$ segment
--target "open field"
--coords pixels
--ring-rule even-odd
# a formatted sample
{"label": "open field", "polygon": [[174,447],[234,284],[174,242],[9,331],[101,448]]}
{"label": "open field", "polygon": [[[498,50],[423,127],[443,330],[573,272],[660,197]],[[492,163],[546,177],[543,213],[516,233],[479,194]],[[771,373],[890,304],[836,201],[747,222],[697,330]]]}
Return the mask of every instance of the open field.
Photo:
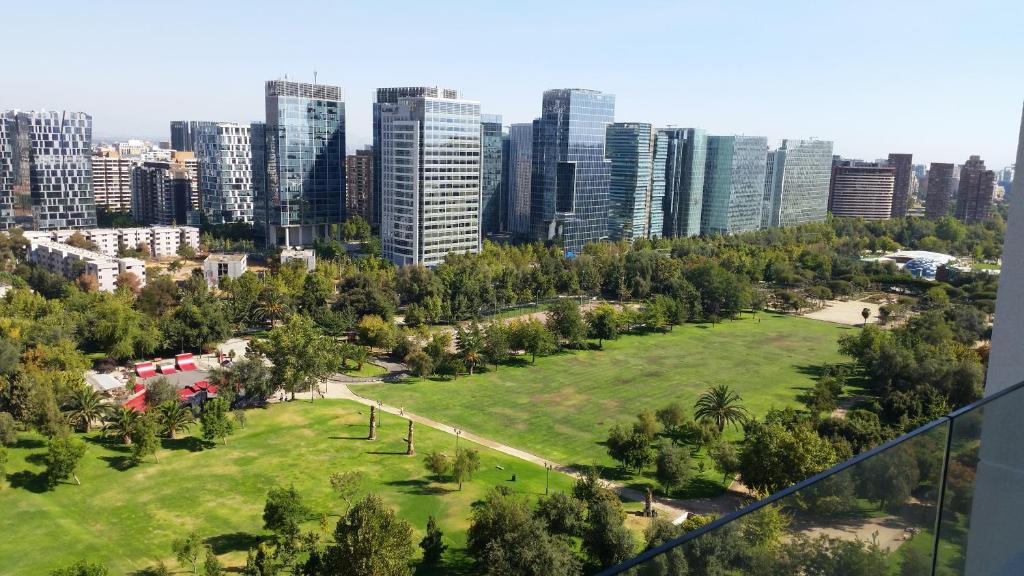
{"label": "open field", "polygon": [[[559,462],[572,465],[613,464],[602,444],[612,424],[632,421],[636,413],[645,408],[656,409],[676,399],[689,407],[711,385],[727,384],[743,396],[743,404],[755,415],[796,403],[803,389],[811,386],[820,365],[842,361],[837,344],[838,336],[855,328],[785,315],[761,314],[757,320],[749,318],[712,325],[683,325],[669,333],[631,336],[605,342],[603,351],[568,352],[538,359],[535,365],[509,366],[453,381],[412,379],[397,383],[363,385],[352,388],[361,395],[380,400]],[[721,488],[722,477],[709,469],[704,478]]]}
{"label": "open field", "polygon": [[[416,457],[405,457],[406,420],[384,414],[376,443],[366,441],[368,409],[350,401],[324,400],[313,403],[299,401],[248,412],[248,425],[229,438],[228,445],[203,450],[196,438],[165,440],[159,464],[149,461],[135,468],[121,469],[128,449],[103,443],[96,433],[89,435],[89,448],[78,473],[83,485],[59,484],[53,492],[45,491],[42,475],[45,447],[42,437],[23,433],[17,446],[9,449],[8,482],[0,491],[1,573],[35,575],[83,559],[106,563],[112,574],[130,574],[162,560],[175,567],[170,542],[196,528],[228,565],[244,565],[246,551],[264,535],[261,516],[267,490],[276,485],[294,485],[314,512],[305,529],[319,529],[320,513],[331,513],[328,530],[332,530],[345,503],[332,495],[327,476],[332,472],[356,469],[365,471],[364,492],[373,491],[414,527],[416,544],[422,536],[428,515],[435,515],[449,545],[447,573],[461,573],[468,563],[463,550],[472,504],[498,484],[532,496],[545,492],[545,469],[480,447],[482,470],[459,492],[454,484],[438,484],[428,480],[421,456],[431,450],[454,452],[455,437],[424,427],[415,429]],[[571,490],[571,478],[552,472],[551,490]]]}
{"label": "open field", "polygon": [[367,378],[384,376],[388,372],[386,368],[368,361],[363,363],[362,368],[359,368],[356,362],[349,360],[342,369],[342,373],[348,376],[359,378]]}

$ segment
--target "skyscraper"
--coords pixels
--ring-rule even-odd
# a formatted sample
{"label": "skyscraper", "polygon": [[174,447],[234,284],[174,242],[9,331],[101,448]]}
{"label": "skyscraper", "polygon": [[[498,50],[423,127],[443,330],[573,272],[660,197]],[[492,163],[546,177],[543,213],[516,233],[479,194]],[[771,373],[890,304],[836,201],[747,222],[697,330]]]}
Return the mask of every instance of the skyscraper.
{"label": "skyscraper", "polygon": [[106,147],[92,156],[92,178],[95,202],[97,206],[101,206],[111,212],[130,212],[132,200],[131,188],[133,163],[131,159],[122,156],[114,150]]}
{"label": "skyscraper", "polygon": [[373,200],[373,167],[375,154],[371,145],[363,149],[357,150],[356,154],[346,156],[346,204],[348,217],[359,216],[369,222],[372,214]]}
{"label": "skyscraper", "polygon": [[[633,240],[639,238],[649,238],[651,234],[651,216],[653,201],[653,177],[654,134],[650,123],[612,123],[606,129],[606,157],[611,162],[609,187],[608,232],[609,237],[616,240]],[[660,178],[661,188],[657,196],[664,197],[664,178]],[[662,233],[659,227],[656,236]]]}
{"label": "skyscraper", "polygon": [[483,236],[499,233],[503,230],[506,218],[501,193],[502,171],[502,119],[500,115],[487,114],[481,116],[481,173],[480,177],[481,195],[481,232]]}
{"label": "skyscraper", "polygon": [[834,165],[830,189],[829,210],[834,216],[858,217],[871,220],[890,219],[893,209],[895,183],[899,169],[891,165],[880,166],[876,163],[867,163],[852,161],[843,161]]}
{"label": "skyscraper", "polygon": [[202,210],[213,223],[253,222],[253,187],[251,133],[250,126],[231,123],[197,122],[194,136],[195,154],[199,163]]}
{"label": "skyscraper", "polygon": [[329,236],[331,224],[341,224],[345,216],[345,106],[340,87],[327,85],[278,80],[265,83],[266,122],[265,127],[265,187],[256,185],[254,203],[257,234],[263,235],[268,246],[296,246],[311,245],[315,240]]}
{"label": "skyscraper", "polygon": [[707,135],[703,129],[685,128],[664,128],[658,130],[656,136],[659,147],[663,141],[665,148],[665,164],[664,169],[665,191],[663,201],[663,237],[678,237],[695,236],[700,233],[707,145]]}
{"label": "skyscraper", "polygon": [[888,165],[894,169],[894,187],[891,214],[891,218],[902,218],[906,216],[911,203],[911,181],[915,179],[914,168],[912,162],[912,154],[890,153],[888,157]]}
{"label": "skyscraper", "polygon": [[774,160],[771,207],[769,226],[790,226],[813,222],[821,222],[825,220],[827,212],[832,160],[832,142],[817,140],[783,140],[782,146],[777,152]]}
{"label": "skyscraper", "polygon": [[478,252],[480,247],[480,103],[449,97],[417,96],[397,98],[397,102],[379,104],[378,115],[381,143],[379,154],[381,165],[381,237],[383,256],[400,265],[413,264],[436,265],[449,253]]}
{"label": "skyscraper", "polygon": [[[20,118],[15,113],[1,113],[0,118],[0,230],[16,227],[30,227],[32,222],[32,199],[30,186],[28,133],[27,118]],[[18,125],[22,123],[26,123],[22,128]]]}
{"label": "skyscraper", "polygon": [[1024,111],[1022,111],[1022,115],[1016,160],[1014,166],[1014,170],[1012,186],[1012,194],[1024,194]]}
{"label": "skyscraper", "polygon": [[995,175],[993,171],[986,169],[984,161],[977,155],[972,155],[962,167],[958,187],[955,213],[957,218],[969,224],[983,221],[988,218],[991,210],[994,189]]}
{"label": "skyscraper", "polygon": [[392,104],[397,103],[399,98],[408,97],[427,97],[457,99],[461,96],[456,90],[437,87],[422,87],[403,87],[381,88],[377,89],[372,109],[373,113],[372,123],[374,155],[373,174],[374,182],[372,198],[371,224],[373,228],[377,229],[381,226],[382,210],[382,189],[381,156],[382,137],[380,117],[381,107],[386,104]]}
{"label": "skyscraper", "polygon": [[771,226],[773,198],[775,187],[775,163],[780,154],[778,150],[768,150],[766,157],[766,170],[763,193],[762,208],[761,229],[767,229]]}
{"label": "skyscraper", "polygon": [[195,201],[198,184],[198,169],[194,153],[185,151],[173,151],[171,162],[149,161],[133,168],[132,175],[132,217],[142,224],[179,225],[187,223],[191,220],[190,216],[196,209]]}
{"label": "skyscraper", "polygon": [[926,211],[926,218],[934,220],[949,215],[950,209],[954,169],[954,165],[950,163],[931,163],[928,173],[927,184]]}
{"label": "skyscraper", "polygon": [[171,144],[171,149],[181,151],[193,151],[194,147],[194,128],[197,123],[188,121],[179,120],[170,122]]}
{"label": "skyscraper", "polygon": [[532,165],[533,123],[523,123],[510,125],[507,142],[506,163],[506,173],[507,221],[507,232],[521,237],[530,234],[530,212]]}
{"label": "skyscraper", "polygon": [[707,140],[707,155],[704,180],[703,203],[701,215],[701,234],[733,234],[760,230],[766,165],[767,139],[763,137],[737,136],[710,136]]}
{"label": "skyscraper", "polygon": [[541,121],[535,126],[533,151],[534,163],[531,190],[531,223],[534,239],[559,241],[566,253],[578,253],[586,243],[596,241],[607,236],[608,191],[610,166],[605,157],[606,126],[614,121],[614,96],[593,90],[573,89],[547,90],[543,96]]}

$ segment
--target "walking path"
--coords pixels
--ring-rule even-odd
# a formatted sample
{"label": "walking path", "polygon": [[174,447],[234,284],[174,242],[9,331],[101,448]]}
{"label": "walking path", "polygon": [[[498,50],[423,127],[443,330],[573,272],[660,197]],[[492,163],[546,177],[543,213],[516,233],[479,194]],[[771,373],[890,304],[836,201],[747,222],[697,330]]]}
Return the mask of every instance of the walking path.
{"label": "walking path", "polygon": [[[380,410],[406,418],[412,421],[449,434],[456,435],[475,443],[540,466],[549,466],[576,479],[581,475],[574,468],[545,459],[533,454],[477,435],[431,419],[405,411],[403,407],[394,407],[359,395],[351,390],[347,382],[336,377],[328,378],[321,386],[320,396],[324,398],[343,399],[357,402],[369,406],[376,406]],[[706,499],[678,500],[654,496],[654,506],[660,515],[672,519],[676,523],[683,521],[690,513],[709,514],[720,514],[730,512],[738,508],[744,497],[732,491],[730,486],[730,492],[719,497]],[[606,486],[626,499],[643,502],[646,496],[642,491],[630,488],[615,482],[604,481]]]}

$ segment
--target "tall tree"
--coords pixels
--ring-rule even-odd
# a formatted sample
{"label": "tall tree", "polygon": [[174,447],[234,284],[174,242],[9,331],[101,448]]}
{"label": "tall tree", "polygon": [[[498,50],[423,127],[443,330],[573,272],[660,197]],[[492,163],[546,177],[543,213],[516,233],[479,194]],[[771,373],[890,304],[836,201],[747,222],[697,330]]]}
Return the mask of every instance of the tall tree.
{"label": "tall tree", "polygon": [[140,417],[136,425],[132,438],[132,444],[131,459],[134,464],[140,464],[146,456],[152,455],[158,464],[159,460],[157,453],[160,447],[159,439],[157,437],[157,425],[155,417],[149,414]]}
{"label": "tall tree", "polygon": [[617,309],[610,305],[606,304],[601,304],[596,308],[586,313],[586,320],[589,326],[590,332],[590,336],[599,340],[599,347],[603,347],[603,340],[611,340],[617,338],[620,330],[620,315]]}
{"label": "tall tree", "polygon": [[414,554],[411,525],[397,517],[393,511],[387,508],[378,496],[371,494],[355,504],[338,523],[334,533],[335,544],[326,550],[322,574],[342,576],[408,576],[412,574],[411,560]]}
{"label": "tall tree", "polygon": [[435,568],[441,565],[442,558],[447,546],[443,541],[443,532],[439,529],[432,514],[428,519],[425,535],[419,544],[423,552],[422,564],[427,567]]}
{"label": "tall tree", "polygon": [[74,389],[65,406],[64,414],[70,424],[76,426],[81,430],[87,433],[91,431],[92,423],[103,418],[108,412],[108,406],[104,403],[102,395],[90,386],[83,384]]}
{"label": "tall tree", "polygon": [[300,525],[308,517],[310,510],[305,504],[299,492],[292,486],[288,488],[278,487],[273,488],[268,492],[263,514],[264,528],[274,533],[280,546],[294,547],[300,532]]}
{"label": "tall tree", "polygon": [[672,444],[663,444],[659,448],[656,460],[656,478],[662,485],[666,495],[670,495],[676,490],[688,482],[692,474],[689,450]]}
{"label": "tall tree", "polygon": [[466,448],[461,448],[457,450],[456,455],[452,463],[451,470],[453,480],[458,484],[459,490],[462,490],[464,481],[471,480],[473,475],[480,469],[479,453],[475,450]]}
{"label": "tall tree", "polygon": [[134,436],[140,418],[140,414],[132,408],[121,406],[111,413],[105,427],[105,434],[110,437],[119,438],[126,445],[130,445]]}
{"label": "tall tree", "polygon": [[580,346],[587,337],[587,328],[576,302],[570,298],[563,298],[550,305],[547,312],[547,329],[557,337],[560,345],[564,342],[568,346],[575,348]]}
{"label": "tall tree", "polygon": [[48,451],[45,457],[46,465],[45,475],[47,484],[51,489],[60,482],[69,478],[73,478],[77,485],[81,483],[76,473],[79,464],[87,448],[82,440],[68,434],[62,434],[50,439]]}
{"label": "tall tree", "polygon": [[190,566],[193,574],[198,574],[199,558],[204,548],[202,540],[197,531],[193,530],[185,537],[172,541],[172,551],[180,564]]}
{"label": "tall tree", "polygon": [[176,400],[171,400],[163,403],[158,406],[156,411],[158,424],[162,434],[173,440],[178,432],[187,432],[194,421],[194,417],[189,409]]}
{"label": "tall tree", "polygon": [[285,324],[271,331],[267,338],[257,341],[256,349],[272,362],[271,372],[275,381],[280,383],[294,398],[297,391],[310,390],[312,399],[313,391],[318,388],[320,380],[341,369],[340,360],[340,346],[334,339],[324,335],[312,320],[305,316],[295,315],[289,317]]}
{"label": "tall tree", "polygon": [[591,560],[601,568],[607,568],[631,558],[636,553],[634,540],[631,534],[624,524],[624,512],[617,500],[601,499],[590,505],[588,515],[587,526],[583,535],[583,548]]}
{"label": "tall tree", "polygon": [[213,442],[219,439],[226,445],[228,436],[234,432],[234,424],[230,417],[230,411],[227,402],[220,398],[215,398],[204,403],[203,412],[200,419],[203,438],[208,441]]}
{"label": "tall tree", "polygon": [[748,411],[739,403],[743,400],[738,394],[730,389],[728,385],[723,384],[714,386],[702,394],[695,404],[695,415],[699,420],[713,422],[720,432],[724,431],[725,425],[730,424],[736,426],[743,423],[748,418]]}

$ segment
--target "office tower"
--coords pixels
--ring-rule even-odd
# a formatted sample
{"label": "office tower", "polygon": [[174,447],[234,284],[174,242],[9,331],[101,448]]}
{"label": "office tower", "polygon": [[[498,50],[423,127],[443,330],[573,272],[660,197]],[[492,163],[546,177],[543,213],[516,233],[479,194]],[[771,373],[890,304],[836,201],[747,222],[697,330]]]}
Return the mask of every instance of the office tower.
{"label": "office tower", "polygon": [[914,178],[912,159],[912,154],[889,153],[888,158],[888,165],[894,168],[895,181],[892,201],[891,218],[902,218],[906,216],[911,202],[911,182]]}
{"label": "office tower", "polygon": [[954,165],[949,163],[931,163],[928,173],[927,184],[926,217],[933,220],[949,215],[950,209],[954,169]]}
{"label": "office tower", "polygon": [[18,129],[18,116],[5,113],[0,115],[0,231],[15,227],[28,227],[31,223],[31,208],[32,204],[28,170],[29,147],[27,143],[28,128]]}
{"label": "office tower", "polygon": [[516,236],[527,236],[530,232],[530,210],[532,167],[533,123],[510,124],[507,142],[506,167],[507,231]]}
{"label": "office tower", "polygon": [[826,220],[832,160],[832,142],[816,140],[783,140],[783,144],[776,152],[773,167],[773,177],[770,209],[769,226],[790,226],[813,222],[821,222]]}
{"label": "office tower", "polygon": [[382,136],[380,118],[381,107],[387,104],[396,104],[399,98],[408,97],[426,97],[452,99],[461,98],[457,90],[437,87],[422,87],[403,87],[381,88],[377,89],[372,109],[373,113],[372,124],[373,135],[374,159],[373,171],[374,183],[372,198],[373,203],[370,223],[375,230],[380,228],[382,215],[382,189],[381,156]]}
{"label": "office tower", "polygon": [[760,230],[766,165],[767,139],[763,137],[739,136],[710,136],[707,140],[707,153],[705,170],[701,227],[701,234],[732,234]]}
{"label": "office tower", "polygon": [[[653,197],[657,196],[658,211],[662,210],[660,201],[664,195],[664,176],[659,177],[660,189],[656,194],[653,189],[654,133],[650,124],[642,123],[613,123],[608,126],[606,133],[606,157],[611,162],[609,186],[608,234],[611,239],[632,241],[637,238],[648,238],[652,235],[651,222],[652,207],[656,204]],[[664,172],[664,153],[660,165]],[[661,227],[653,234],[660,236]],[[663,142],[662,151],[666,148]]]}
{"label": "office tower", "polygon": [[483,114],[481,118],[481,157],[480,161],[481,169],[480,181],[481,191],[481,210],[480,225],[482,237],[501,232],[505,226],[506,215],[501,193],[502,171],[502,119],[501,115]]}
{"label": "office tower", "polygon": [[347,155],[346,160],[346,203],[348,217],[359,216],[368,222],[371,220],[373,204],[373,169],[375,152],[371,145],[357,151],[355,155]]}
{"label": "office tower", "polygon": [[200,171],[200,194],[203,211],[213,224],[236,222],[253,222],[253,197],[252,152],[250,138],[251,126],[232,123],[198,122],[194,134],[195,152]]}
{"label": "office tower", "polygon": [[[264,162],[256,166],[254,194],[256,233],[262,235],[268,245],[301,246],[329,236],[331,224],[341,224],[345,217],[345,107],[341,87],[288,81],[267,81],[265,87],[266,110],[265,139],[261,142],[254,136],[254,151],[262,143],[265,147]],[[265,179],[260,173],[260,166],[265,166]]]}
{"label": "office tower", "polygon": [[171,161],[167,162],[154,161],[146,162],[134,167],[132,171],[132,216],[138,223],[165,225],[175,224],[180,225],[197,220],[195,214],[198,209],[198,168],[194,153],[190,152],[174,151]]}
{"label": "office tower", "polygon": [[778,150],[768,150],[766,157],[766,172],[764,182],[762,205],[761,229],[771,228],[772,207],[774,188],[775,190],[775,161],[780,155]]}
{"label": "office tower", "polygon": [[665,164],[664,171],[665,191],[663,201],[663,237],[678,237],[697,236],[700,232],[705,169],[707,149],[707,133],[702,129],[664,128],[657,131],[656,138],[659,147],[663,141],[665,148]]}
{"label": "office tower", "polygon": [[98,207],[103,206],[107,211],[126,212],[131,211],[132,191],[132,169],[134,164],[131,159],[121,156],[117,151],[105,147],[92,156],[92,179],[95,202]]}
{"label": "office tower", "polygon": [[984,161],[977,155],[972,155],[962,167],[960,177],[957,194],[956,217],[968,224],[981,222],[988,218],[990,213],[993,199],[995,176],[994,172],[986,169]]}
{"label": "office tower", "polygon": [[881,220],[891,218],[894,211],[895,189],[899,168],[888,163],[884,165],[851,161],[842,161],[833,166],[829,200],[829,210],[834,216],[858,217],[870,220]]}
{"label": "office tower", "polygon": [[268,197],[267,136],[266,123],[259,121],[250,122],[250,140],[253,208],[254,235],[259,237],[265,245],[268,237],[267,223],[270,218],[268,214],[269,206]]}
{"label": "office tower", "polygon": [[1012,189],[1008,192],[1008,196],[1015,193],[1019,193],[1024,194],[1024,112],[1022,112],[1022,117],[1016,159],[1013,169]]}
{"label": "office tower", "polygon": [[383,256],[399,265],[414,264],[433,266],[442,262],[448,253],[478,252],[480,247],[480,105],[476,102],[445,96],[398,97],[396,103],[379,103],[378,114],[381,143],[379,154],[381,165],[381,237]]}
{"label": "office tower", "polygon": [[586,243],[597,241],[607,236],[608,191],[610,172],[610,164],[605,157],[606,126],[614,121],[614,96],[593,90],[573,89],[547,90],[543,96],[541,121],[535,126],[533,151],[534,166],[531,184],[531,223],[534,239],[559,241],[566,254],[577,254]]}
{"label": "office tower", "polygon": [[666,169],[668,161],[668,143],[666,139],[656,137],[658,132],[654,131],[652,135],[653,140],[652,149],[651,195],[646,207],[647,227],[647,237],[652,239],[664,236],[666,177]]}
{"label": "office tower", "polygon": [[194,147],[194,133],[196,122],[192,121],[170,121],[170,128],[171,135],[170,146],[171,149],[181,151],[193,151]]}

